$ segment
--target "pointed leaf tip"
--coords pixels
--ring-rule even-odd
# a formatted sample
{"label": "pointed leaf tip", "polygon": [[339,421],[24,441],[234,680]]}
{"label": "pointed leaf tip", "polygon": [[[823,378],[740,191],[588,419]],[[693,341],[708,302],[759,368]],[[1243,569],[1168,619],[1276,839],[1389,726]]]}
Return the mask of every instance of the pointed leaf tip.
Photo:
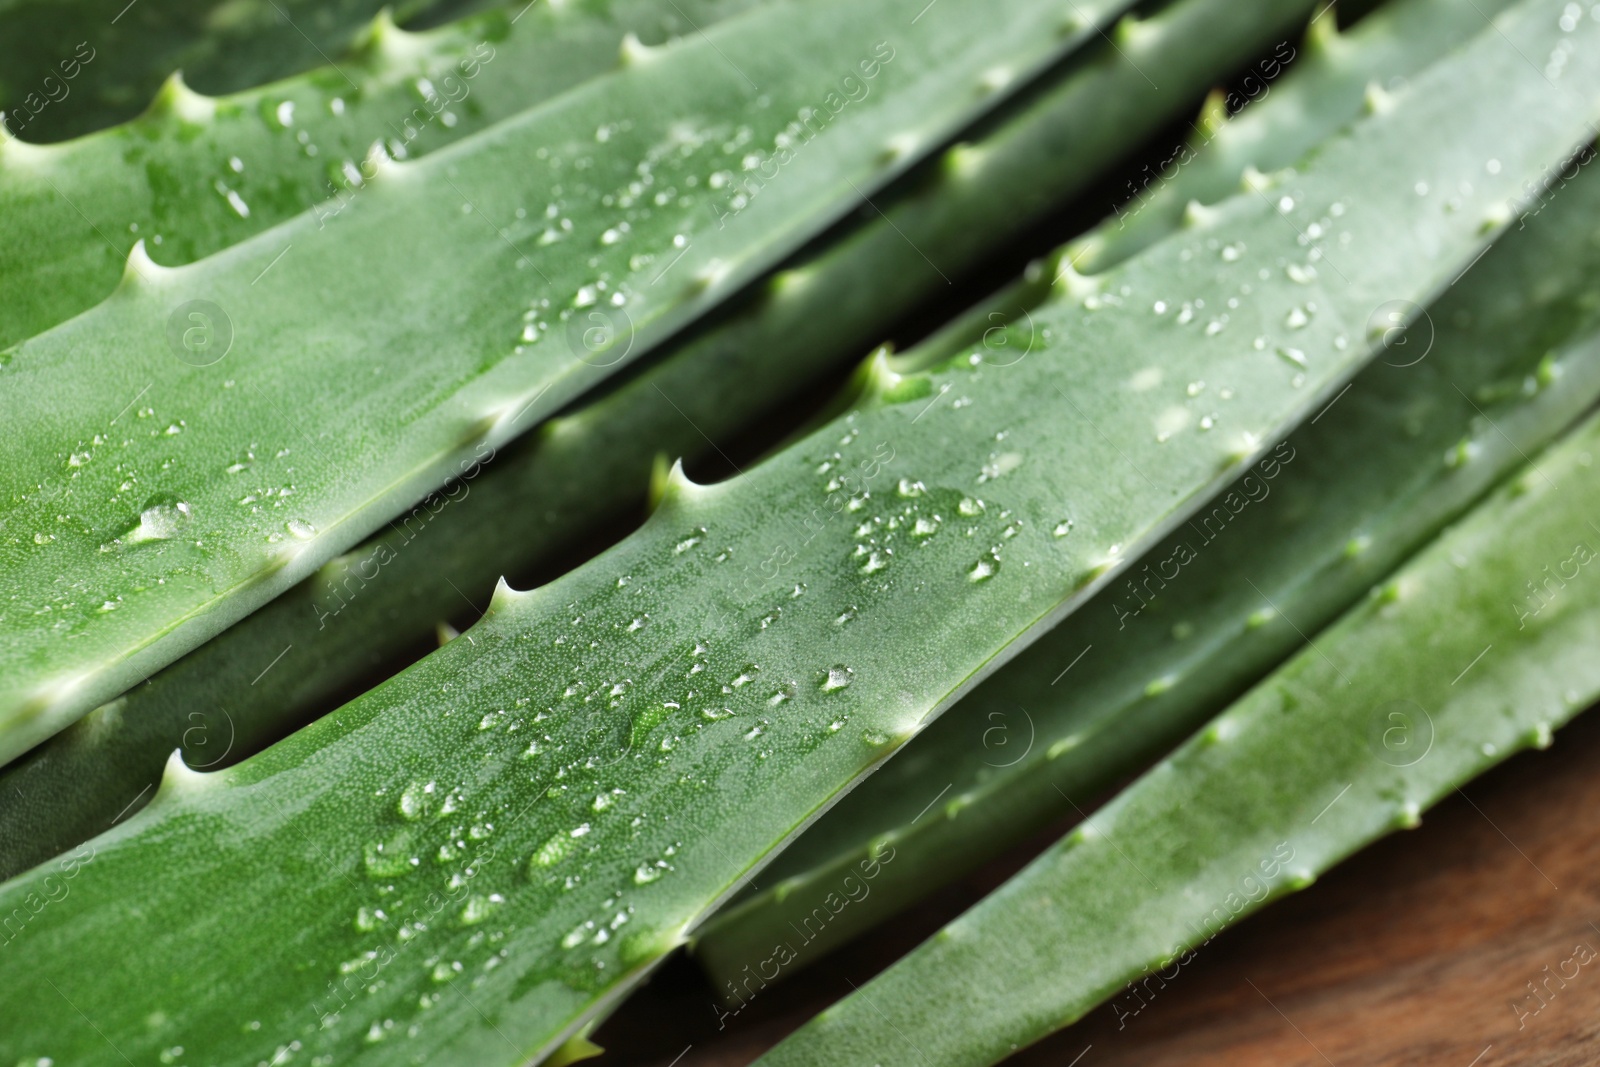
{"label": "pointed leaf tip", "polygon": [[1255,166],[1247,164],[1241,173],[1240,186],[1241,191],[1248,191],[1261,192],[1270,189],[1274,183],[1273,178],[1257,169]]}
{"label": "pointed leaf tip", "polygon": [[157,790],[150,803],[154,805],[178,796],[191,795],[210,788],[218,779],[217,775],[194,770],[185,762],[181,748],[175,748],[167,759]]}
{"label": "pointed leaf tip", "polygon": [[891,358],[894,350],[892,343],[883,343],[876,347],[864,360],[861,367],[861,382],[863,399],[881,397],[889,393],[903,380],[903,376],[892,369]]}
{"label": "pointed leaf tip", "polygon": [[[682,504],[703,496],[712,491],[712,487],[695,483],[685,473],[682,458],[676,459],[666,466],[666,455],[657,456],[656,466],[652,473],[651,495],[654,501],[653,514],[676,505]],[[665,474],[660,472],[665,466]]]}
{"label": "pointed leaf tip", "polygon": [[588,1039],[587,1033],[580,1033],[562,1043],[539,1067],[567,1067],[571,1064],[601,1056],[605,1049]]}
{"label": "pointed leaf tip", "polygon": [[1392,110],[1395,104],[1395,95],[1378,83],[1379,82],[1374,81],[1368,83],[1364,93],[1363,103],[1365,113],[1369,115],[1379,115],[1384,114]]}
{"label": "pointed leaf tip", "polygon": [[1304,47],[1307,53],[1312,56],[1329,54],[1337,49],[1342,40],[1333,3],[1320,10],[1307,27],[1304,40]]}
{"label": "pointed leaf tip", "polygon": [[520,599],[528,595],[532,590],[519,591],[510,586],[503,574],[497,581],[488,606],[484,614],[486,618],[506,609]]}
{"label": "pointed leaf tip", "polygon": [[1121,17],[1117,22],[1112,35],[1117,46],[1124,49],[1137,49],[1150,40],[1152,36],[1158,32],[1158,28],[1150,23],[1151,21],[1140,17],[1136,14],[1130,13]]}
{"label": "pointed leaf tip", "polygon": [[1216,221],[1220,214],[1219,210],[1205,205],[1196,200],[1190,200],[1185,206],[1182,223],[1185,228],[1203,228],[1212,224]]}
{"label": "pointed leaf tip", "polygon": [[1195,136],[1191,138],[1192,146],[1198,148],[1213,139],[1226,126],[1230,116],[1227,104],[1227,94],[1222,88],[1213,88],[1207,95],[1201,107],[1196,126]]}
{"label": "pointed leaf tip", "polygon": [[215,99],[196,92],[188,87],[183,78],[181,70],[175,70],[169,75],[155,95],[141,118],[158,121],[174,118],[191,123],[208,122],[215,114],[217,103]]}
{"label": "pointed leaf tip", "polygon": [[394,21],[392,8],[386,5],[380,9],[349,47],[349,54],[355,60],[371,64],[392,63],[420,53],[423,48],[425,35],[410,32],[402,28]]}
{"label": "pointed leaf tip", "polygon": [[644,44],[635,33],[630,31],[623,36],[618,51],[618,63],[624,67],[638,66],[651,61],[662,51],[664,46],[652,46]]}
{"label": "pointed leaf tip", "polygon": [[149,255],[142,237],[133,244],[127,255],[121,280],[121,287],[128,288],[153,284],[163,276],[174,272],[175,268],[168,268],[156,263]]}
{"label": "pointed leaf tip", "polygon": [[1051,286],[1058,292],[1070,298],[1083,298],[1098,292],[1101,284],[1097,277],[1080,273],[1075,266],[1075,257],[1064,255],[1059,260],[1056,273]]}

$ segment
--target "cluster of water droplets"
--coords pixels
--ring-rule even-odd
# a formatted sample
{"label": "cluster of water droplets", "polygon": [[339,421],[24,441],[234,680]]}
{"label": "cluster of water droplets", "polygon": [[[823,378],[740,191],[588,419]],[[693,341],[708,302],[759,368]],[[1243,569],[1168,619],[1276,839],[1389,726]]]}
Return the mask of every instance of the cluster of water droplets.
{"label": "cluster of water droplets", "polygon": [[[1318,282],[1328,243],[1347,244],[1353,236],[1338,225],[1347,210],[1342,202],[1334,201],[1319,216],[1306,220],[1294,195],[1283,193],[1273,201],[1279,215],[1292,218],[1299,255],[1277,255],[1270,266],[1253,259],[1248,244],[1242,240],[1225,241],[1216,237],[1202,237],[1196,245],[1181,250],[1180,259],[1190,261],[1201,255],[1214,255],[1223,269],[1218,275],[1222,293],[1185,299],[1156,298],[1149,305],[1153,315],[1183,329],[1198,328],[1206,338],[1219,338],[1260,297],[1259,291],[1280,277],[1297,286],[1312,287]],[[1289,384],[1297,389],[1305,384],[1316,363],[1315,344],[1302,338],[1311,335],[1320,310],[1315,297],[1290,301],[1279,313],[1274,330],[1250,338],[1249,350],[1270,354],[1289,370]],[[1231,400],[1236,392],[1231,385],[1213,386],[1200,377],[1186,383],[1183,398],[1157,414],[1155,424],[1157,442],[1165,442],[1190,427],[1204,434],[1225,422],[1226,409],[1210,402]],[[1150,368],[1132,377],[1134,391],[1144,391],[1160,384],[1162,374],[1159,368]],[[1327,341],[1336,352],[1347,348],[1350,340],[1341,331]]]}

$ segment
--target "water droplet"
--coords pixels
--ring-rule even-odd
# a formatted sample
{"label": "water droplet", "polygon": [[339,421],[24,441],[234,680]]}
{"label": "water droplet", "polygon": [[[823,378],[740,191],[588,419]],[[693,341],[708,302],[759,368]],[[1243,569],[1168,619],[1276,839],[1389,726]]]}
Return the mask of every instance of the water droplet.
{"label": "water droplet", "polygon": [[1073,520],[1068,519],[1059,523],[1054,527],[1052,532],[1054,536],[1058,538],[1067,536],[1073,528],[1074,524]]}
{"label": "water droplet", "polygon": [[410,837],[406,835],[400,835],[388,841],[368,843],[363,849],[364,864],[367,874],[374,878],[388,878],[407,873],[419,864],[419,860],[409,850]]}
{"label": "water droplet", "polygon": [[873,550],[868,555],[867,560],[860,569],[862,574],[871,574],[888,567],[890,562],[888,555],[884,552]]}
{"label": "water droplet", "polygon": [[982,514],[986,507],[983,501],[964,496],[958,504],[958,512],[964,517],[976,517]]}
{"label": "water droplet", "polygon": [[1280,346],[1276,350],[1278,355],[1300,368],[1304,368],[1308,366],[1305,353],[1297,348]]}
{"label": "water droplet", "polygon": [[303,519],[292,519],[286,525],[288,532],[298,540],[308,540],[314,537],[317,531],[312,523]]}
{"label": "water droplet", "polygon": [[902,477],[897,484],[897,491],[900,496],[906,498],[913,498],[923,496],[926,486],[920,481],[915,481]]}
{"label": "water droplet", "polygon": [[853,672],[850,668],[842,665],[837,665],[830,668],[820,686],[822,692],[830,692],[839,690],[847,687],[851,684]]}
{"label": "water droplet", "polygon": [[172,539],[190,522],[193,516],[190,504],[181,501],[149,503],[141,513],[139,523],[124,535],[123,540],[130,543]]}
{"label": "water droplet", "polygon": [[998,567],[998,561],[991,557],[981,559],[969,570],[967,575],[970,582],[976,583],[986,581],[994,575]]}
{"label": "water droplet", "polygon": [[636,885],[646,885],[659,879],[664,872],[662,868],[649,864],[641,864],[635,870],[633,879]]}
{"label": "water droplet", "polygon": [[461,925],[475,925],[485,920],[505,901],[500,894],[492,893],[487,895],[474,895],[469,897],[458,915]]}
{"label": "water droplet", "polygon": [[571,847],[569,835],[558,833],[549,838],[533,855],[530,859],[530,868],[547,868],[553,866],[566,856]]}
{"label": "water droplet", "polygon": [[436,788],[436,782],[430,781],[426,783],[412,783],[405,788],[397,803],[398,812],[405,819],[414,821],[423,817],[429,806]]}
{"label": "water droplet", "polygon": [[1245,250],[1245,245],[1241,242],[1235,242],[1223,246],[1219,254],[1221,259],[1226,262],[1234,262],[1241,258]]}

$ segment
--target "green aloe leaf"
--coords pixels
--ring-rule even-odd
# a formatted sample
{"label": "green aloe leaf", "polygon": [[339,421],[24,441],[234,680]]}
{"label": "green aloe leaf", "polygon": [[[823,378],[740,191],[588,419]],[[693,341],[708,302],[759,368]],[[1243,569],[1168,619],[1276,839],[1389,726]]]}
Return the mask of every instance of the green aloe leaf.
{"label": "green aloe leaf", "polygon": [[[0,3],[0,108],[12,133],[36,142],[53,141],[84,134],[134,116],[170,71],[184,68],[196,84],[216,93],[234,91],[325,65],[331,55],[338,56],[383,5],[377,0],[228,0],[5,0]],[[438,17],[473,6],[456,0],[412,0],[392,6],[401,20],[420,15]]]}
{"label": "green aloe leaf", "polygon": [[[829,812],[765,871],[759,891],[750,891],[697,932],[694,951],[732,1007],[745,1002],[773,976],[773,954],[788,956],[785,975],[1037,831],[1172,746],[1297,647],[1298,632],[1325,624],[1523,458],[1511,443],[1480,424],[1486,407],[1498,424],[1524,427],[1523,448],[1544,444],[1592,401],[1600,384],[1592,358],[1570,358],[1557,388],[1545,353],[1600,328],[1586,296],[1600,269],[1581,220],[1600,209],[1597,190],[1565,198],[1558,209],[1492,251],[1430,311],[1406,348],[1397,343],[1324,418],[1290,440],[1291,466],[1274,458],[1221,496],[1244,506],[1185,525],[1080,612],[1031,647]],[[1176,228],[1182,214],[1144,215],[1166,203],[1215,198],[1225,173],[1281,167],[1303,152],[1313,129],[1331,132],[1361,111],[1366,84],[1414,74],[1483,28],[1483,14],[1465,5],[1399,0],[1366,19],[1345,40],[1315,30],[1311,52],[1267,98],[1219,130],[1143,209],[1134,207],[1073,245],[1101,269],[1149,243],[1154,217]],[[1224,418],[1232,390],[1207,374],[1190,385],[1196,411]],[[865,865],[877,872],[866,896],[835,912],[841,881]],[[1009,293],[980,318],[1027,306],[1028,293]],[[892,846],[893,865],[873,861]]]}
{"label": "green aloe leaf", "polygon": [[[1378,94],[1403,87],[1408,79],[1465,40],[1510,6],[1510,0],[1459,2],[1455,0],[1390,0],[1362,18],[1348,34],[1339,35],[1332,14],[1318,18],[1294,67],[1280,82],[1275,80],[1279,67],[1269,58],[1247,72],[1229,92],[1217,101],[1213,119],[1202,123],[1191,142],[1129,180],[1128,191],[1139,194],[1117,210],[1115,218],[1074,244],[1073,266],[1085,273],[1099,272],[1165,237],[1180,224],[1190,201],[1211,204],[1231,194],[1246,169],[1270,170],[1296,163],[1334,129],[1359,115],[1369,103],[1369,89]],[[1242,107],[1244,111],[1222,122],[1223,116]]]}
{"label": "green aloe leaf", "polygon": [[[308,719],[311,712],[362,681],[373,660],[397,654],[432,634],[436,620],[455,617],[502,574],[536,567],[598,527],[638,507],[656,452],[698,458],[790,399],[845,353],[866,347],[897,316],[1051,204],[1085,185],[1099,168],[1249,54],[1305,18],[1311,4],[1297,0],[1185,0],[1111,42],[997,119],[970,142],[947,150],[907,179],[907,187],[874,201],[881,210],[805,256],[684,341],[674,340],[644,375],[544,428],[530,443],[503,455],[479,477],[418,508],[381,536],[328,564],[313,577],[0,771],[0,790],[17,798],[0,809],[0,878],[8,877],[86,840],[149,798],[172,749],[182,746],[191,766],[208,769],[250,753]],[[1162,69],[1159,91],[1140,71]],[[875,277],[868,300],[859,280]],[[994,325],[984,316],[978,335]]]}
{"label": "green aloe leaf", "polygon": [[359,191],[376,166],[365,157],[376,142],[395,158],[411,159],[455,141],[627,62],[621,47],[630,34],[652,46],[755,5],[752,0],[685,0],[675,8],[646,0],[606,0],[576,6],[540,4],[480,15],[425,34],[407,34],[382,15],[367,28],[352,56],[295,78],[216,99],[198,96],[174,75],[141,118],[65,144],[38,147],[19,142],[0,145],[0,211],[6,239],[0,250],[0,284],[10,295],[0,308],[0,348],[40,333],[93,306],[114,292],[133,244],[140,240],[155,261],[167,265],[189,264],[309,210],[331,218]]}
{"label": "green aloe leaf", "polygon": [[[255,757],[215,774],[195,774],[175,759],[153,804],[75,854],[0,886],[0,915],[12,916],[0,1053],[93,1063],[152,1056],[179,1043],[196,1062],[269,1060],[280,1047],[344,1062],[519,1063],[556,1046],[608,1006],[778,847],[858,777],[1155,538],[1366,360],[1368,314],[1386,299],[1424,300],[1468,264],[1508,214],[1506,200],[1577,144],[1600,108],[1600,72],[1569,63],[1556,90],[1504,42],[1541,54],[1562,39],[1549,1],[1538,0],[1417,81],[1394,107],[1328,144],[1307,170],[1231,201],[1200,225],[1038,313],[1040,342],[1025,361],[1000,369],[972,359],[898,381],[888,373],[860,408],[725,486],[701,488],[676,479],[645,529],[589,564],[531,593],[501,588],[484,620],[408,671]],[[1239,391],[1239,413],[1216,432],[1172,426],[1176,391],[1128,387],[1158,348],[1175,383],[1201,367]],[[1306,287],[1264,267],[1305,256],[1298,232],[1337,201],[1348,208],[1326,240],[1340,267]],[[1149,310],[1153,299],[1204,298],[1214,307],[1246,295],[1223,331],[1187,330]],[[114,973],[89,965],[134,924],[161,930]],[[1471,174],[1474,189],[1450,210],[1414,212],[1417,181],[1454,189]],[[1251,343],[1257,331],[1298,340],[1309,354],[1304,372]],[[904,618],[932,610],[944,625],[907,629]],[[1072,538],[1052,534],[1069,506],[1078,526]],[[1398,241],[1393,220],[1410,211],[1414,230]],[[1575,32],[1581,49],[1600,31],[1586,22]],[[1072,396],[1096,397],[1093,423]],[[1481,176],[1490,150],[1499,172]]]}
{"label": "green aloe leaf", "polygon": [[[7,509],[0,569],[5,645],[0,654],[0,759],[14,757],[289,587],[446,481],[726,296],[1000,99],[1003,92],[1096,30],[1040,0],[1015,0],[980,13],[963,0],[913,23],[905,0],[752,10],[415,163],[389,163],[336,211],[303,215],[189,267],[159,269],[137,250],[118,294],[88,312],[1,354],[8,414],[18,428],[0,473]],[[1078,7],[1105,16],[1123,0]]]}
{"label": "green aloe leaf", "polygon": [[[1600,553],[1594,517],[1600,507],[1600,418],[1591,418],[1543,454],[1273,674],[1010,881],[871,982],[815,1019],[757,1062],[769,1067],[914,1062],[963,1067],[989,1064],[1075,1020],[1132,981],[1174,981],[1219,931],[1279,895],[1303,888],[1352,852],[1394,830],[1418,826],[1420,812],[1521,748],[1548,746],[1552,730],[1600,697],[1600,603],[1583,588]],[[1131,992],[1116,1010],[1124,1018],[1141,1004]]]}

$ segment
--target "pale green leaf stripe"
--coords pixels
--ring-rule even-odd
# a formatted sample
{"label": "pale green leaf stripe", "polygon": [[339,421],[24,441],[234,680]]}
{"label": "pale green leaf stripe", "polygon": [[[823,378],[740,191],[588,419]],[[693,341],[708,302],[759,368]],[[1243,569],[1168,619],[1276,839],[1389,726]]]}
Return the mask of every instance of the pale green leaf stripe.
{"label": "pale green leaf stripe", "polygon": [[559,6],[543,3],[489,12],[425,34],[407,34],[382,15],[366,28],[354,53],[302,76],[214,100],[195,95],[175,74],[142,116],[127,124],[49,148],[0,144],[0,286],[9,296],[0,307],[0,348],[42,332],[93,306],[114,291],[131,248],[139,240],[157,263],[177,266],[210,255],[310,209],[329,215],[360,189],[369,148],[380,141],[395,158],[411,159],[472,134],[626,61],[619,51],[628,33],[652,46],[755,5],[753,0],[680,0],[676,8],[651,0],[594,0]]}
{"label": "pale green leaf stripe", "polygon": [[1421,812],[1476,775],[1523,748],[1550,744],[1551,731],[1600,697],[1600,600],[1592,592],[1600,512],[1600,418],[1591,418],[1399,570],[1393,578],[1189,741],[1011,880],[884,973],[804,1027],[757,1062],[767,1067],[842,1067],[893,1062],[968,1067],[991,1063],[1073,1021],[1149,971],[1173,981],[1217,932],[1281,893],[1302,888],[1351,853],[1393,830],[1417,826]]}
{"label": "pale green leaf stripe", "polygon": [[[1014,649],[1109,578],[1121,546],[1130,558],[1232,475],[1271,439],[1365,362],[1367,314],[1384,299],[1426,300],[1476,256],[1506,201],[1573,147],[1600,111],[1600,72],[1569,62],[1557,90],[1494,33],[1422,77],[1387,111],[1328,144],[1307,170],[1223,205],[1212,219],[1106,274],[1100,291],[1065,298],[1036,314],[1047,342],[1021,363],[1004,369],[967,361],[884,387],[878,398],[724,487],[675,486],[645,529],[593,562],[532,593],[501,591],[485,620],[397,678],[235,768],[204,776],[172,764],[156,802],[74,856],[0,886],[0,916],[10,916],[0,1053],[90,1064],[120,1062],[101,1036],[144,1059],[180,1042],[195,1061],[256,1062],[297,1041],[299,1055],[353,1063],[512,1064],[545,1052],[602,1011],[793,832]],[[1201,369],[1238,390],[1239,412],[1215,433],[1179,428],[1160,444],[1155,420],[1183,402],[1177,388],[1129,388],[1155,349],[1175,383]],[[1296,232],[1338,201],[1347,208],[1327,240],[1342,272],[1305,287],[1262,268],[1305,255]],[[1208,335],[1151,314],[1149,301],[1182,296],[1220,307],[1247,282],[1252,288],[1224,331]],[[1524,52],[1546,53],[1560,37],[1554,2],[1524,2],[1498,29]],[[1471,175],[1474,191],[1453,209],[1415,210],[1417,180],[1453,189]],[[1302,339],[1308,377],[1250,342],[1256,331]],[[132,928],[160,930],[112,969],[90,965]],[[1592,54],[1600,23],[1576,28],[1577,55]],[[1207,253],[1210,240],[1245,243],[1237,259]],[[1050,533],[1070,507],[1076,539]],[[1310,300],[1318,306],[1304,329],[1288,322]],[[1489,150],[1502,166],[1482,176]]]}
{"label": "pale green leaf stripe", "polygon": [[[960,0],[914,22],[909,0],[829,1],[754,9],[415,163],[389,164],[336,214],[306,214],[191,266],[162,270],[136,252],[123,289],[97,308],[0,355],[7,413],[16,429],[0,472],[0,498],[7,502],[1,548],[0,759],[13,757],[293,585],[422,496],[726,296],[989,107],[1047,62],[1096,30],[1063,18],[1047,0],[1007,0],[1002,8]],[[739,174],[766,161],[771,178],[759,191]],[[1125,0],[1099,0],[1078,10],[1105,17]]]}
{"label": "pale green leaf stripe", "polygon": [[[1290,443],[1295,464],[1268,463],[1277,481],[1257,472],[1231,488],[1242,514],[1208,512],[1131,567],[1132,574],[1033,646],[830,811],[767,869],[759,892],[750,892],[697,932],[694,950],[731,1009],[907,904],[981,864],[1142,767],[1293,651],[1303,630],[1324,624],[1522,458],[1509,441],[1477,422],[1484,407],[1499,424],[1526,427],[1520,446],[1538,448],[1593,400],[1600,372],[1588,355],[1563,360],[1559,385],[1549,389],[1557,368],[1536,366],[1549,349],[1600,327],[1583,296],[1600,269],[1582,221],[1597,209],[1597,190],[1553,211],[1491,253],[1445,296],[1404,349],[1397,345],[1384,362],[1417,367],[1372,366],[1334,409]],[[1411,76],[1484,28],[1485,9],[1442,0],[1395,0],[1339,39],[1325,17],[1291,74],[1237,119],[1213,131],[1144,206],[1132,205],[1071,247],[1075,259],[1102,268],[1146,246],[1157,226],[1176,227],[1188,201],[1212,202],[1251,168],[1270,170],[1298,160],[1318,129],[1326,135],[1361,113],[1365,86]],[[1229,386],[1206,375],[1189,383],[1198,413],[1223,419],[1231,403]],[[840,909],[840,885],[864,865],[876,873],[865,896]],[[1030,297],[1026,285],[997,299],[1000,312],[1021,322]],[[920,363],[949,348],[937,338],[903,358]],[[1524,405],[1523,380],[1537,372],[1538,391]],[[1405,435],[1391,434],[1396,410],[1405,413]],[[985,353],[992,362],[1016,357],[1016,348]],[[891,847],[893,864],[873,863]]]}
{"label": "pale green leaf stripe", "polygon": [[[364,679],[376,659],[401,653],[491,589],[498,575],[533,567],[639,505],[655,452],[691,457],[707,454],[805,387],[844,353],[863,350],[901,313],[983,253],[1090,180],[1103,164],[1181,108],[1244,55],[1271,45],[1310,10],[1307,0],[1185,0],[1135,29],[1125,27],[1064,75],[1004,112],[969,144],[952,147],[875,204],[882,210],[800,259],[689,338],[668,344],[660,365],[606,397],[549,424],[525,446],[503,455],[480,476],[413,510],[377,539],[327,564],[319,573],[0,771],[0,790],[15,798],[0,808],[0,878],[8,877],[86,840],[149,800],[169,753],[181,745],[190,767],[213,768],[249,754],[307,720],[318,707]],[[1159,91],[1139,71],[1158,67],[1163,73]]]}

